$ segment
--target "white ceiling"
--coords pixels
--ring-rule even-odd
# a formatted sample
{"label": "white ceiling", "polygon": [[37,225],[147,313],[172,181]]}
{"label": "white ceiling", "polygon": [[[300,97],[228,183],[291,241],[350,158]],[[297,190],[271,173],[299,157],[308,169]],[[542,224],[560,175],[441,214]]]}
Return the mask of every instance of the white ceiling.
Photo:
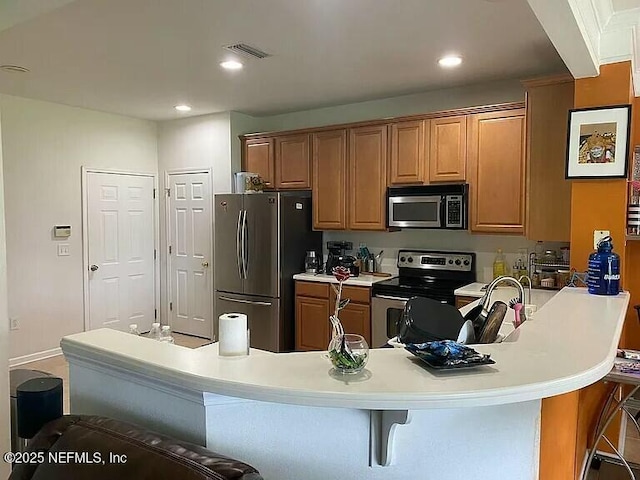
{"label": "white ceiling", "polygon": [[[525,0],[84,0],[78,0],[0,31],[0,64],[19,64],[32,70],[27,74],[0,72],[0,92],[156,120],[177,117],[172,107],[183,102],[193,105],[193,115],[230,110],[261,115],[384,97],[505,78],[522,78],[566,69]],[[247,60],[241,72],[226,72],[217,65],[227,56],[221,46],[237,42],[251,43],[274,56],[263,60]],[[459,69],[446,71],[436,65],[437,58],[447,53],[460,53],[465,61]]]}

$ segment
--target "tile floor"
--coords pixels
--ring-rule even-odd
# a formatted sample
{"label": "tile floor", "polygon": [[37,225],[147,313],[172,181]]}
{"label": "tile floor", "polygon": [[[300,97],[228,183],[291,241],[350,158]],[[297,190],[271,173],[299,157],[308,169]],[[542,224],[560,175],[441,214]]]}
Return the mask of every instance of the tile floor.
{"label": "tile floor", "polygon": [[[25,368],[39,370],[50,373],[63,379],[65,396],[64,397],[64,409],[65,413],[69,413],[68,382],[69,377],[68,364],[63,355],[22,365],[14,368]],[[629,476],[626,470],[622,467],[617,465],[609,464],[603,462],[598,470],[592,468],[587,480],[627,480]],[[630,423],[627,430],[627,439],[625,451],[626,458],[631,461],[640,464],[640,436]],[[191,336],[174,333],[175,342],[179,345],[190,348],[197,348],[211,343],[209,340]],[[640,479],[640,472],[635,472],[636,477]]]}

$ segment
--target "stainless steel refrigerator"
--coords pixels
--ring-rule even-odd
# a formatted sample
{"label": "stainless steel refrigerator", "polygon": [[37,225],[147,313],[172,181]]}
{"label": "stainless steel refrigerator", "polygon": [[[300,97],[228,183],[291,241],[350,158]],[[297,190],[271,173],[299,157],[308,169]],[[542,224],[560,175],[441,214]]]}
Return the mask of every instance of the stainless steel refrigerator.
{"label": "stainless steel refrigerator", "polygon": [[312,231],[312,215],[311,192],[305,191],[248,194],[219,194],[215,196],[214,259],[215,310],[214,329],[216,340],[218,336],[218,317],[224,313],[234,312],[248,314],[251,347],[277,352],[294,350],[295,298],[293,275],[304,271],[305,253],[309,250],[322,251],[322,233]]}

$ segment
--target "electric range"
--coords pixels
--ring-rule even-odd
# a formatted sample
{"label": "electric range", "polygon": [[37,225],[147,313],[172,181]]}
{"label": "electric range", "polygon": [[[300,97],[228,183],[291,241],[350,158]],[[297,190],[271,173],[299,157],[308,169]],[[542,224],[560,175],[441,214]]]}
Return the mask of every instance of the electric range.
{"label": "electric range", "polygon": [[455,301],[454,290],[476,281],[476,261],[474,253],[463,252],[422,250],[399,250],[397,264],[399,274],[396,278],[375,283],[372,288],[372,343],[374,347],[378,347],[397,335],[397,322],[401,316],[408,299],[417,296],[426,297],[454,305]]}

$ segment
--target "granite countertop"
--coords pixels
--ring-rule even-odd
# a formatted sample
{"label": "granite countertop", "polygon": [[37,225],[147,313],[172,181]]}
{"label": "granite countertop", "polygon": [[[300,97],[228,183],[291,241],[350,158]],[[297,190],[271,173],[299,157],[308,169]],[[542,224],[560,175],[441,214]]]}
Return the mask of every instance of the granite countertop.
{"label": "granite countertop", "polygon": [[[371,287],[375,283],[396,277],[398,275],[393,275],[384,277],[380,276],[375,276],[363,273],[356,277],[350,277],[346,282],[345,280],[344,285]],[[294,280],[329,283],[338,283],[338,282],[333,275],[302,273],[293,275]]]}

